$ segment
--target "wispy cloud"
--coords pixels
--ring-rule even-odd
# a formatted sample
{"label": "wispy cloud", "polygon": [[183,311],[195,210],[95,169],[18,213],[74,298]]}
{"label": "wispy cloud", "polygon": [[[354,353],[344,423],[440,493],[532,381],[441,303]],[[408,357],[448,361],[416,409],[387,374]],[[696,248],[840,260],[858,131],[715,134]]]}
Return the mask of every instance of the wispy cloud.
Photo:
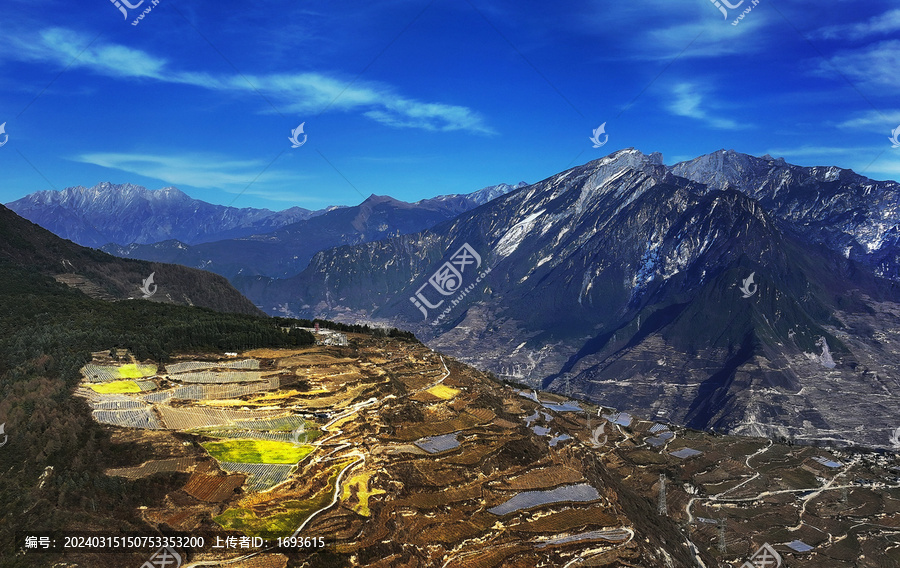
{"label": "wispy cloud", "polygon": [[69,29],[49,28],[34,36],[11,37],[6,40],[13,49],[0,57],[67,65],[74,60],[73,65],[104,76],[123,79],[139,79],[194,86],[200,88],[239,95],[259,92],[272,101],[278,110],[291,113],[302,112],[322,112],[329,109],[360,112],[366,117],[392,127],[444,131],[460,130],[481,134],[495,134],[478,112],[463,106],[417,100],[397,93],[391,86],[371,81],[352,81],[347,78],[319,72],[255,75],[228,75],[174,69],[166,59],[156,57],[144,51],[116,44],[90,44],[90,38]]}
{"label": "wispy cloud", "polygon": [[838,124],[837,126],[843,128],[864,129],[872,131],[876,131],[895,128],[900,122],[900,109],[893,109],[881,112],[872,110],[859,114],[852,118]]}
{"label": "wispy cloud", "polygon": [[864,146],[818,146],[806,145],[790,148],[775,148],[767,150],[768,155],[779,157],[784,157],[795,163],[812,166],[838,165],[852,170],[872,179],[896,179],[900,172],[900,150],[893,150],[886,136],[882,145]]}
{"label": "wispy cloud", "polygon": [[835,68],[843,74],[858,84],[867,85],[874,89],[882,89],[881,94],[895,96],[896,92],[900,87],[900,40],[887,40],[858,49],[846,50],[838,53],[818,66],[818,75],[833,77]]}
{"label": "wispy cloud", "polygon": [[573,26],[582,33],[596,35],[603,39],[614,38],[616,45],[627,46],[624,51],[632,59],[662,61],[700,59],[712,59],[756,53],[766,49],[765,38],[772,14],[757,10],[748,15],[737,27],[730,24],[750,2],[746,2],[737,10],[729,10],[729,20],[723,21],[720,11],[710,2],[701,1],[686,3],[667,0],[645,0],[640,2],[593,3],[578,15],[578,21],[564,20],[566,26]]}
{"label": "wispy cloud", "polygon": [[705,95],[704,89],[695,84],[689,83],[679,83],[673,87],[671,93],[672,99],[666,105],[668,110],[674,115],[692,118],[701,121],[714,128],[726,130],[738,130],[748,127],[729,119],[711,116],[705,107],[712,106],[709,102],[704,100]]}
{"label": "wispy cloud", "polygon": [[883,148],[870,147],[830,146],[820,146],[804,145],[791,148],[778,148],[766,150],[766,153],[772,156],[779,157],[805,157],[828,156],[855,156],[864,153],[874,155]]}
{"label": "wispy cloud", "polygon": [[883,35],[900,31],[900,9],[894,9],[885,13],[861,22],[823,27],[815,32],[814,37],[825,39],[856,40],[878,35]]}
{"label": "wispy cloud", "polygon": [[[71,158],[75,161],[123,171],[160,180],[175,185],[183,184],[200,188],[222,189],[231,192],[240,192],[263,171],[267,164],[261,160],[231,160],[221,156],[206,154],[180,155],[162,155],[126,153],[86,153]],[[265,175],[268,182],[274,181],[297,180],[297,175],[268,170]]]}
{"label": "wispy cloud", "polygon": [[[759,13],[752,13],[738,27],[727,24],[714,17],[704,16],[696,20],[648,30],[643,34],[644,38],[639,45],[635,45],[633,52],[638,59],[661,59],[668,60],[677,55],[680,59],[710,59],[755,53],[763,50],[758,38],[764,35],[766,15]],[[717,13],[715,8],[710,5],[712,12]],[[735,16],[741,12],[735,11]]]}

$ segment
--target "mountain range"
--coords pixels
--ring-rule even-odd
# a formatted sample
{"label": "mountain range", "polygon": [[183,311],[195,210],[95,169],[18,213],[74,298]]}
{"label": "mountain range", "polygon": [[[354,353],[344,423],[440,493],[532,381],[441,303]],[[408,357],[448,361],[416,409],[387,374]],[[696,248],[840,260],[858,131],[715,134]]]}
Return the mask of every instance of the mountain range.
{"label": "mountain range", "polygon": [[329,211],[264,234],[190,246],[174,242],[115,249],[119,255],[132,254],[206,268],[223,274],[257,306],[268,314],[387,325],[410,330],[436,348],[509,381],[569,394],[608,406],[699,428],[801,440],[886,445],[895,426],[895,401],[900,392],[900,256],[900,183],[875,181],[838,167],[800,167],[769,156],[755,157],[725,149],[668,167],[659,155],[625,149],[531,185],[499,186],[464,196],[446,196],[409,204],[374,195],[358,206]]}
{"label": "mountain range", "polygon": [[[753,437],[710,435],[668,422],[817,441],[872,443],[896,415],[899,286],[874,268],[820,242],[735,187],[720,188],[672,174],[659,157],[628,149],[511,192],[424,232],[319,252],[308,269],[292,279],[245,277],[261,296],[300,291],[306,304],[286,299],[275,311],[339,312],[344,319],[401,320],[428,336],[515,380],[601,401],[599,406],[505,384],[395,330],[315,322],[346,333],[344,346],[311,345],[314,335],[295,328],[313,323],[264,317],[220,276],[195,269],[119,258],[66,241],[0,206],[0,362],[1,410],[6,426],[0,483],[0,537],[20,550],[0,557],[0,565],[114,567],[149,564],[142,549],[95,553],[86,546],[59,555],[26,551],[22,531],[109,530],[157,533],[290,535],[295,530],[329,541],[326,549],[268,548],[258,552],[179,550],[188,565],[215,562],[259,566],[693,566],[732,565],[770,549],[797,568],[828,565],[887,566],[899,558],[888,524],[896,499],[898,457],[882,452],[814,448]],[[149,269],[159,278],[150,301],[128,301]],[[235,365],[260,369],[267,381],[233,384]],[[48,276],[99,299],[92,299],[52,281]],[[182,372],[220,366],[229,372]],[[287,450],[300,457],[284,465]]]}
{"label": "mountain range", "polygon": [[180,264],[212,271],[235,281],[234,277],[261,275],[273,277],[290,277],[302,271],[316,252],[343,245],[357,244],[420,231],[457,216],[512,190],[527,185],[521,182],[514,186],[503,184],[487,187],[473,193],[449,195],[408,203],[385,196],[372,195],[357,206],[336,208],[311,218],[291,223],[271,232],[189,246],[176,240],[169,240],[154,244],[108,245],[101,249],[117,256]]}
{"label": "mountain range", "polygon": [[432,346],[509,380],[580,396],[598,403],[701,428],[760,435],[885,445],[895,427],[900,368],[900,283],[897,279],[898,183],[870,181],[848,170],[794,166],[768,156],[759,158],[724,150],[667,168],[659,155],[626,149],[517,190],[423,232],[318,252],[304,271],[288,279],[245,278],[237,286],[267,313],[385,323],[412,330]]}
{"label": "mountain range", "polygon": [[104,182],[89,188],[77,186],[58,191],[43,191],[34,193],[7,204],[8,208],[25,218],[42,226],[57,235],[84,246],[96,248],[109,244],[153,243],[173,239],[189,245],[271,231],[288,224],[320,215],[331,209],[315,211],[294,207],[278,212],[262,209],[229,207],[207,203],[190,197],[173,186],[153,191],[133,184],[115,184]]}
{"label": "mountain range", "polygon": [[900,279],[900,185],[895,181],[874,181],[849,170],[835,167],[802,167],[788,164],[782,159],[773,159],[768,155],[758,158],[732,152],[721,151],[677,164],[671,170],[673,174],[720,189],[733,188],[758,201],[762,207],[788,224],[806,240],[823,245],[870,268],[877,275],[896,280]]}

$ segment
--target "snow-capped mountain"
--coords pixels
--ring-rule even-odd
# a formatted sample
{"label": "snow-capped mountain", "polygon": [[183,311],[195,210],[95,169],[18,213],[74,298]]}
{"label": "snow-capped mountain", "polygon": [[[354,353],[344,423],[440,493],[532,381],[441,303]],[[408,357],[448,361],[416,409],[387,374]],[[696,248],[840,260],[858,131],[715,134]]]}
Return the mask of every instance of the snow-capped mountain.
{"label": "snow-capped mountain", "polygon": [[[896,274],[896,261],[876,270],[840,249],[851,238],[864,247],[874,242],[858,227],[870,227],[891,218],[888,203],[897,184],[865,180],[847,170],[799,168],[778,160],[727,153],[725,163],[743,163],[755,171],[743,177],[718,165],[716,154],[672,167],[664,166],[661,156],[627,149],[521,188],[424,232],[319,252],[301,274],[289,279],[246,278],[236,286],[268,313],[386,323],[412,330],[433,346],[509,380],[573,393],[612,407],[652,416],[662,416],[699,428],[724,428],[735,432],[884,444],[895,419],[900,363],[900,283],[880,276]],[[857,206],[852,217],[841,217],[839,196],[862,196],[884,207]],[[808,205],[782,196],[785,191],[808,194]],[[846,408],[861,408],[868,426],[857,430],[862,418]],[[896,224],[883,228],[880,236],[896,231]],[[766,184],[770,177],[791,182]]]}
{"label": "snow-capped mountain", "polygon": [[174,187],[151,190],[131,184],[115,184],[104,182],[89,188],[79,186],[67,188],[61,191],[45,191],[37,192],[7,204],[11,210],[57,235],[82,245],[97,248],[109,243],[124,245],[135,243],[152,243],[173,239],[189,244],[193,244],[271,231],[288,224],[313,217],[327,211],[312,211],[298,207],[275,212],[265,209],[227,207],[196,200]]}
{"label": "snow-capped mountain", "polygon": [[731,151],[721,150],[674,166],[671,170],[674,174],[705,184],[712,189],[732,188],[750,196],[809,240],[823,245],[872,268],[877,275],[900,280],[900,185],[895,181],[874,181],[848,170],[835,167],[802,167],[788,164],[782,159],[774,159],[767,155],[760,158]]}
{"label": "snow-capped mountain", "polygon": [[443,204],[458,203],[459,213],[464,212],[489,202],[514,190],[529,185],[523,181],[513,185],[502,183],[497,185],[489,186],[468,194],[455,194],[443,195],[415,202],[416,205],[421,205],[443,203]]}

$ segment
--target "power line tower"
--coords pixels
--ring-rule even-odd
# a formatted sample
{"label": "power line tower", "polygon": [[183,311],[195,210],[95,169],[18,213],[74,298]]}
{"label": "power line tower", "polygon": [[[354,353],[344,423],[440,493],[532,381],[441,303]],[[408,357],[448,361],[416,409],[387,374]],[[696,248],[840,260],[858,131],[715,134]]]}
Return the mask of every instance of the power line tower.
{"label": "power line tower", "polygon": [[725,538],[726,534],[726,521],[723,517],[723,519],[719,519],[718,526],[718,548],[720,552],[724,555],[727,551],[727,547]]}
{"label": "power line tower", "polygon": [[658,511],[660,515],[667,515],[666,492],[666,478],[664,474],[660,474],[659,481],[659,492]]}

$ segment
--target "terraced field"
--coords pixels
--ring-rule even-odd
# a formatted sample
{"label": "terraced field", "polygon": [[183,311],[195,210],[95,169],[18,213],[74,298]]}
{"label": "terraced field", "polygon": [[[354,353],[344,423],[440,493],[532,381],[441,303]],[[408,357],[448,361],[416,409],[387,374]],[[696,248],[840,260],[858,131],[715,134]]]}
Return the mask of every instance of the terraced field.
{"label": "terraced field", "polygon": [[[273,538],[289,536],[314,513],[331,501],[336,490],[335,486],[339,472],[350,462],[333,464],[326,470],[327,480],[321,488],[303,499],[285,499],[279,494],[263,498],[252,495],[239,502],[236,507],[228,509],[214,519],[218,523],[224,528],[238,530],[249,536],[260,536],[264,538]],[[272,505],[277,500],[277,506]]]}
{"label": "terraced field", "polygon": [[89,364],[82,368],[82,374],[86,382],[102,382],[115,381],[123,379],[136,379],[155,375],[157,371],[156,365],[150,364],[145,364],[129,363],[131,364],[111,365],[101,365]]}
{"label": "terraced field", "polygon": [[134,380],[120,380],[88,385],[91,389],[100,394],[114,394],[135,393],[142,392],[140,387]]}
{"label": "terraced field", "polygon": [[309,445],[299,445],[288,442],[271,441],[247,439],[232,440],[213,442],[207,442],[202,444],[209,454],[221,462],[255,463],[266,464],[296,464],[313,451],[314,447]]}
{"label": "terraced field", "polygon": [[[852,485],[854,477],[888,478],[900,460],[865,469],[846,455],[814,448],[787,447],[757,439],[716,436],[650,421],[613,409],[591,407],[559,396],[511,389],[413,342],[357,336],[349,346],[247,352],[242,357],[260,362],[256,368],[224,369],[220,361],[182,361],[164,378],[150,378],[154,392],[97,392],[114,383],[86,379],[77,392],[91,403],[95,418],[121,434],[141,427],[158,451],[153,460],[115,469],[108,474],[144,480],[160,475],[182,475],[180,485],[141,512],[146,521],[175,530],[210,531],[235,530],[247,535],[325,537],[330,544],[325,553],[265,553],[257,559],[287,557],[290,566],[527,567],[740,565],[763,542],[772,542],[793,567],[831,566],[840,556],[876,558],[900,554],[894,527],[900,526],[900,489],[880,490]],[[177,376],[201,372],[224,380],[236,372],[253,372],[266,380],[185,385]],[[656,512],[660,474],[668,480],[667,514]],[[718,550],[716,521],[728,517],[727,552]],[[815,547],[813,553],[795,553],[784,545],[797,538]],[[826,533],[847,532],[857,520],[854,541],[829,539]]]}
{"label": "terraced field", "polygon": [[166,373],[171,374],[184,373],[190,371],[195,371],[219,368],[257,370],[260,368],[259,361],[255,359],[246,359],[238,361],[218,361],[214,362],[188,361],[172,364],[166,366]]}

